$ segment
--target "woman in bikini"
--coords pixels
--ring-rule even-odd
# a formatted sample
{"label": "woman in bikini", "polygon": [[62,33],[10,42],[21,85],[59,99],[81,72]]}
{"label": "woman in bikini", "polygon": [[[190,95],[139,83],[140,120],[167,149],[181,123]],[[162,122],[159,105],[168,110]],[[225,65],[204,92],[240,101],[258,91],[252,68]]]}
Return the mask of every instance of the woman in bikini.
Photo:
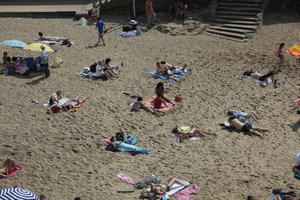
{"label": "woman in bikini", "polygon": [[157,96],[154,100],[154,108],[157,109],[162,109],[160,108],[168,107],[166,103],[170,103],[174,105],[175,104],[171,102],[168,98],[164,97],[164,93],[165,91],[163,82],[159,82],[156,87],[155,92],[155,93]]}
{"label": "woman in bikini", "polygon": [[17,167],[15,161],[13,159],[7,158],[4,162],[2,167],[0,169],[0,177],[5,177],[9,174],[15,170],[16,170]]}
{"label": "woman in bikini", "polygon": [[151,185],[151,189],[150,191],[156,195],[163,195],[167,193],[174,184],[178,184],[184,186],[185,186],[184,184],[180,182],[180,180],[171,176],[169,177],[164,181],[163,182],[162,184],[156,184],[156,185],[152,183]]}
{"label": "woman in bikini", "polygon": [[79,108],[81,104],[82,103],[89,97],[86,97],[81,100],[77,99],[79,98],[73,99],[65,104],[64,107],[65,105],[66,110],[75,109]]}
{"label": "woman in bikini", "polygon": [[205,137],[205,133],[200,130],[196,128],[192,128],[192,129],[189,127],[187,127],[187,130],[183,130],[183,129],[184,128],[176,126],[178,127],[173,128],[172,130],[172,134],[173,134],[179,137],[179,141],[181,141],[189,139],[193,137],[198,137],[202,138]]}

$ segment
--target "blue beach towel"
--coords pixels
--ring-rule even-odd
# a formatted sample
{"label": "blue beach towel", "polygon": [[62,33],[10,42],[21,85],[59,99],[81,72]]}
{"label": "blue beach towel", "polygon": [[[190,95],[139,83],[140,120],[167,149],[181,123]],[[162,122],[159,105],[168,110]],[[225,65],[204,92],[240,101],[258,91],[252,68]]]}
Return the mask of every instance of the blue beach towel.
{"label": "blue beach towel", "polygon": [[268,85],[272,85],[273,84],[271,80],[270,82],[268,81],[261,81],[257,79],[250,76],[245,76],[248,78],[257,82],[257,84],[258,82],[261,87],[266,87]]}
{"label": "blue beach towel", "polygon": [[116,147],[118,151],[127,152],[134,152],[144,154],[149,154],[150,152],[150,150],[146,148],[139,147],[134,145],[123,143],[125,142],[113,142],[114,146]]}
{"label": "blue beach towel", "polygon": [[[63,98],[59,100],[58,106],[61,106],[68,102],[70,99],[66,98]],[[46,107],[47,107],[51,106],[49,104],[49,102],[45,104],[42,105]]]}
{"label": "blue beach towel", "polygon": [[127,31],[129,32],[121,31],[117,32],[116,31],[117,35],[125,37],[135,37],[140,35],[144,32],[142,31],[138,29],[139,30]]}
{"label": "blue beach towel", "polygon": [[[182,80],[180,79],[184,78],[182,77],[192,72],[192,70],[190,69],[184,69],[184,71],[183,72],[179,71],[181,70],[175,69],[173,70],[172,70],[171,74],[175,77],[176,81]],[[154,78],[158,78],[169,82],[175,82],[175,80],[174,80],[163,75],[159,74],[156,73],[156,70],[153,70],[147,73],[147,74],[152,77]]]}

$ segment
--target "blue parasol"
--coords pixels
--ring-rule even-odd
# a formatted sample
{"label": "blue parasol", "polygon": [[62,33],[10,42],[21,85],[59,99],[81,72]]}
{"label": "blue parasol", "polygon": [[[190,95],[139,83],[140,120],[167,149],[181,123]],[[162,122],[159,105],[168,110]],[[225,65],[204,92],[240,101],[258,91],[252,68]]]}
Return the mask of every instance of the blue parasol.
{"label": "blue parasol", "polygon": [[21,41],[17,40],[5,40],[7,41],[0,42],[1,45],[4,45],[14,47],[23,48],[27,46],[27,44]]}

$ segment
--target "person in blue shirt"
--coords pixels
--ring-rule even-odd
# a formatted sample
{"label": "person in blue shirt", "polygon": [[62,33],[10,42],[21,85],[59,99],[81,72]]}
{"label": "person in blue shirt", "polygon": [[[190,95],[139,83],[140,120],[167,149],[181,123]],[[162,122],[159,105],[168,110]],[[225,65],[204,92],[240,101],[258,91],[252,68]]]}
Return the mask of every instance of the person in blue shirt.
{"label": "person in blue shirt", "polygon": [[98,17],[98,21],[97,21],[95,29],[99,28],[98,29],[98,37],[99,39],[97,44],[99,45],[100,41],[101,39],[103,43],[103,46],[105,46],[104,37],[103,39],[104,33],[106,30],[105,26],[104,21],[99,18]]}

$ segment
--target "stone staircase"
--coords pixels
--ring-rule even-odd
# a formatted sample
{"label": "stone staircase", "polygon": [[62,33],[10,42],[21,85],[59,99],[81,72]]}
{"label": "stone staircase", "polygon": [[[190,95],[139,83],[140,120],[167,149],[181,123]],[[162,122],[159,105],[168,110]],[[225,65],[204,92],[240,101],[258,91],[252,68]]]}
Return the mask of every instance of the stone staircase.
{"label": "stone staircase", "polygon": [[214,14],[215,14],[213,22],[205,29],[205,34],[210,35],[216,36],[240,42],[245,42],[249,39],[253,37],[258,30],[262,24],[263,20],[263,13],[266,2],[266,0],[217,0],[214,8],[210,9],[215,9]]}

